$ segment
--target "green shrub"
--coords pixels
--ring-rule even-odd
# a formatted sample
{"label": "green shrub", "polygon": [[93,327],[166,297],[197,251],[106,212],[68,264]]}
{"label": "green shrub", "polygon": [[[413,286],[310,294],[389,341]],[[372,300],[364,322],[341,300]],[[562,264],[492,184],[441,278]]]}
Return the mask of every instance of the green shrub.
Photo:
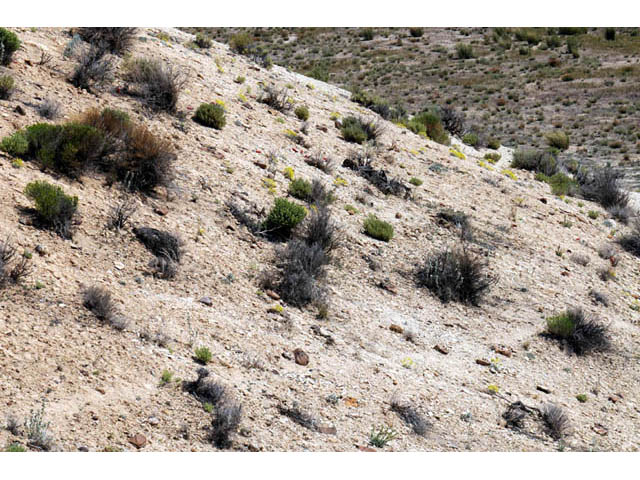
{"label": "green shrub", "polygon": [[328,67],[324,64],[317,64],[310,70],[306,74],[307,76],[324,82],[328,82],[330,77]]}
{"label": "green shrub", "polygon": [[15,83],[13,77],[9,75],[0,75],[0,99],[4,100],[9,99],[14,89],[14,85]]}
{"label": "green shrub", "polygon": [[66,195],[60,187],[50,184],[44,181],[35,181],[27,185],[24,192],[27,197],[34,201],[38,219],[43,227],[51,229],[66,239],[71,237],[71,222],[78,205],[78,198]]}
{"label": "green shrub", "polygon": [[609,27],[605,29],[604,36],[607,41],[615,41],[616,37],[616,32],[615,28]]}
{"label": "green shrub", "polygon": [[409,122],[407,126],[414,133],[427,135],[432,140],[444,145],[449,145],[450,141],[449,137],[445,130],[442,122],[439,116],[435,112],[425,111],[414,116]]}
{"label": "green shrub", "polygon": [[365,91],[359,88],[352,88],[351,100],[369,109],[378,114],[385,119],[390,120],[398,120],[403,119],[406,115],[406,109],[399,105],[393,106],[386,100],[374,94]]}
{"label": "green shrub", "polygon": [[484,159],[488,161],[490,162],[488,163],[495,163],[501,159],[501,154],[500,154],[496,152],[494,153],[487,153],[484,155]]}
{"label": "green shrub", "polygon": [[206,347],[202,346],[203,347],[200,347],[195,350],[195,354],[197,361],[203,364],[206,364],[210,362],[212,358],[212,354],[210,350]]}
{"label": "green shrub", "polygon": [[21,45],[20,41],[16,34],[4,28],[0,27],[0,65],[10,65],[12,57],[15,51],[19,49]]}
{"label": "green shrub", "polygon": [[16,442],[14,442],[7,446],[7,447],[5,451],[8,452],[25,452],[27,451],[25,447]]}
{"label": "green shrub", "polygon": [[224,108],[218,104],[201,104],[196,111],[194,118],[194,120],[202,125],[220,130],[224,127],[226,123],[225,112]]}
{"label": "green shrub", "polygon": [[409,28],[409,30],[410,35],[414,38],[418,38],[422,37],[424,32],[423,28],[417,27],[413,27]]}
{"label": "green shrub", "polygon": [[496,150],[500,148],[501,144],[500,140],[494,137],[490,137],[487,142],[487,147],[490,149]]}
{"label": "green shrub", "polygon": [[478,143],[479,140],[477,135],[474,133],[468,133],[463,136],[462,141],[466,144],[475,147]]}
{"label": "green shrub", "polygon": [[455,48],[456,48],[456,52],[457,58],[462,59],[470,59],[475,57],[472,46],[468,44],[458,43]]}
{"label": "green shrub", "polygon": [[289,194],[298,199],[303,200],[307,200],[311,197],[312,191],[312,186],[310,182],[304,179],[298,178],[290,182],[288,189]]}
{"label": "green shrub", "polygon": [[515,31],[515,36],[518,41],[526,41],[530,45],[537,45],[541,39],[541,35],[540,31],[534,28],[520,28]]}
{"label": "green shrub", "polygon": [[12,135],[4,138],[0,142],[0,150],[1,150],[13,156],[20,156],[26,154],[29,148],[29,142],[28,142],[24,131],[20,130]]}
{"label": "green shrub", "polygon": [[579,191],[578,183],[575,180],[563,173],[558,172],[551,176],[548,176],[542,173],[537,173],[535,177],[538,180],[548,183],[551,187],[552,193],[557,196],[574,195]]}
{"label": "green shrub", "polygon": [[552,152],[544,150],[524,149],[519,149],[514,152],[511,167],[532,171],[550,176],[556,173],[558,168],[557,161]]}
{"label": "green shrub", "polygon": [[591,351],[604,350],[608,350],[610,343],[607,333],[607,327],[599,322],[595,319],[586,319],[581,309],[569,309],[558,315],[548,318],[546,332],[551,336],[566,341],[571,348],[578,354],[584,354]]}
{"label": "green shrub", "polygon": [[420,179],[416,177],[412,177],[408,182],[415,186],[419,186],[423,184],[423,181]]}
{"label": "green shrub", "polygon": [[212,42],[210,38],[206,35],[200,32],[199,31],[196,35],[194,42],[199,48],[206,49],[210,48],[212,46]]}
{"label": "green shrub", "polygon": [[585,27],[559,27],[558,30],[558,34],[561,35],[570,36],[574,35],[583,34],[587,32],[587,28]]}
{"label": "green shrub", "polygon": [[249,34],[242,32],[231,36],[229,43],[231,50],[235,52],[240,54],[244,54],[249,53],[251,46],[253,41]]}
{"label": "green shrub", "polygon": [[550,132],[545,135],[546,143],[551,147],[556,148],[559,150],[564,150],[568,149],[569,145],[569,139],[568,135],[564,132],[560,131],[553,131],[555,132]]}
{"label": "green shrub", "polygon": [[295,228],[305,217],[307,212],[304,207],[295,203],[289,201],[283,198],[277,198],[264,223],[264,229],[273,234],[283,236],[288,236],[293,228]]}
{"label": "green shrub", "polygon": [[394,230],[392,225],[388,223],[377,218],[375,215],[371,214],[365,219],[364,224],[364,228],[365,234],[375,239],[381,240],[387,242],[393,237]]}
{"label": "green shrub", "polygon": [[579,53],[579,42],[577,38],[572,36],[572,37],[567,38],[567,48],[568,52],[572,54],[574,58],[579,58],[580,54]]}
{"label": "green shrub", "polygon": [[309,111],[307,106],[303,105],[297,107],[294,111],[294,112],[298,119],[305,121],[308,120],[309,116]]}
{"label": "green shrub", "polygon": [[373,39],[375,35],[373,28],[368,27],[361,30],[360,31],[360,35],[363,40],[369,41]]}
{"label": "green shrub", "polygon": [[382,132],[381,128],[373,121],[367,121],[361,118],[351,116],[346,118],[342,121],[341,132],[345,141],[362,144],[368,141],[376,141]]}

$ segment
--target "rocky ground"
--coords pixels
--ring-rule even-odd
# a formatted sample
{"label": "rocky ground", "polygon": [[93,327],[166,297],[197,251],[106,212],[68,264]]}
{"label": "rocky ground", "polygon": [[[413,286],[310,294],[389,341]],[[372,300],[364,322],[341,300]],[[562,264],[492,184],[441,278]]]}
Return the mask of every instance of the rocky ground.
{"label": "rocky ground", "polygon": [[[340,164],[355,147],[341,139],[331,114],[375,116],[349,100],[345,90],[275,67],[267,71],[216,42],[205,53],[188,47],[192,35],[173,29],[140,29],[132,55],[162,59],[185,72],[188,79],[177,107],[181,115],[153,114],[138,100],[121,93],[124,81],[119,74],[112,85],[90,94],[72,87],[67,80],[75,62],[62,56],[71,37],[66,29],[13,29],[25,43],[8,69],[17,82],[17,93],[0,103],[0,138],[41,120],[35,107],[47,97],[63,103],[65,121],[93,106],[120,108],[173,143],[178,152],[175,188],[137,199],[132,224],[176,232],[184,240],[186,253],[175,280],[163,280],[150,276],[149,255],[128,227],[119,233],[105,228],[109,209],[120,197],[118,185],[108,186],[100,173],[75,181],[42,172],[32,162],[15,169],[9,156],[0,153],[0,231],[22,251],[31,252],[32,273],[23,284],[0,290],[0,417],[12,416],[22,422],[46,400],[44,413],[56,450],[215,451],[208,437],[212,416],[182,385],[198,376],[193,348],[207,345],[214,355],[207,367],[243,407],[243,418],[232,449],[255,451],[351,451],[368,448],[371,429],[390,424],[398,434],[385,451],[457,451],[638,450],[640,422],[638,327],[639,260],[620,250],[614,280],[602,282],[597,269],[610,265],[596,251],[627,231],[595,203],[555,196],[529,172],[513,170],[513,178],[502,171],[506,165],[478,165],[484,153],[464,146],[465,159],[452,155],[449,149],[387,122],[376,164],[404,182],[417,176],[424,184],[411,187],[411,199],[383,195],[365,180]],[[270,174],[267,156],[273,152],[279,160],[273,171],[277,196],[286,196],[288,181],[282,169],[293,167],[296,177],[317,178],[336,191],[331,211],[341,230],[342,244],[328,273],[330,305],[327,319],[318,319],[314,309],[295,309],[260,291],[259,275],[273,264],[276,245],[239,225],[225,205],[232,197],[268,210],[275,198],[262,180]],[[413,270],[429,254],[457,243],[457,231],[437,221],[437,212],[448,207],[468,213],[476,234],[470,250],[485,259],[497,282],[479,308],[442,302],[414,283]],[[48,179],[79,198],[79,220],[72,241],[31,226],[20,208],[31,205],[22,190],[33,179]],[[609,325],[613,350],[579,358],[543,336],[545,318],[577,305]],[[522,430],[507,429],[501,414],[517,399],[534,408],[551,402],[565,409],[571,423],[570,435],[558,442],[538,422],[528,421]],[[284,132],[303,128],[293,113],[282,114],[257,101],[261,84],[290,85],[293,101],[309,106],[308,149],[293,143]],[[123,332],[102,324],[82,305],[82,291],[93,284],[109,289],[129,322]],[[228,124],[220,131],[199,126],[189,118],[201,102],[224,101]],[[394,397],[410,403],[431,423],[425,436],[416,435],[389,407]],[[363,234],[363,221],[370,212],[391,223],[396,233],[388,244]],[[337,168],[330,176],[306,164],[305,157],[316,151],[333,158]],[[316,429],[305,428],[280,413],[278,406],[296,406],[315,420]],[[27,442],[23,427],[14,432],[0,430],[0,446]],[[592,303],[591,288],[609,297],[609,307]],[[294,349],[302,349],[310,358],[307,365],[297,364]],[[591,261],[584,267],[570,260],[573,254],[585,255]],[[168,339],[159,345],[148,338],[157,332]],[[47,65],[38,65],[42,51],[53,57]],[[160,382],[164,369],[174,374],[169,383]],[[590,210],[601,212],[595,220],[586,215]],[[586,393],[584,404],[575,397]],[[272,311],[281,302],[282,312]]]}

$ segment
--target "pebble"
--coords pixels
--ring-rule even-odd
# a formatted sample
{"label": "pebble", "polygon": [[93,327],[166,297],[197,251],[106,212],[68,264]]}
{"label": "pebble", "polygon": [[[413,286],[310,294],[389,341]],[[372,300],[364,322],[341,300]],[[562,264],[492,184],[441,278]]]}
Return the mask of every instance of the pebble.
{"label": "pebble", "polygon": [[439,345],[435,345],[434,348],[437,351],[445,355],[446,355],[450,352],[449,351],[445,346]]}
{"label": "pebble", "polygon": [[203,297],[198,301],[201,303],[208,306],[212,306],[213,304],[212,300],[210,297],[206,296],[204,297]]}
{"label": "pebble", "polygon": [[147,440],[145,436],[141,434],[137,434],[133,436],[128,438],[128,442],[135,446],[138,449],[142,448],[147,444]]}
{"label": "pebble", "polygon": [[401,335],[403,332],[403,328],[400,326],[396,324],[391,324],[389,327],[390,330],[396,333],[400,333]]}
{"label": "pebble", "polygon": [[125,266],[122,262],[116,261],[114,263],[114,267],[118,270],[122,270],[126,267]]}
{"label": "pebble", "polygon": [[295,362],[300,365],[304,366],[308,365],[309,361],[309,357],[302,349],[298,348],[294,350],[294,354]]}
{"label": "pebble", "polygon": [[149,416],[148,422],[150,425],[155,426],[159,424],[159,421],[157,417],[153,416],[151,416],[150,418]]}

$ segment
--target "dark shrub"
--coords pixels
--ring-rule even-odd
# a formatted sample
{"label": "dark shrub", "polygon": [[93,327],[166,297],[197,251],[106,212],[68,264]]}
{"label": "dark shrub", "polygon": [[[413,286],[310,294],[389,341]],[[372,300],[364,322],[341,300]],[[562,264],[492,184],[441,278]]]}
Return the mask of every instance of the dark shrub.
{"label": "dark shrub", "polygon": [[215,408],[215,416],[212,422],[211,436],[211,440],[216,447],[221,448],[229,448],[232,443],[232,436],[237,430],[240,424],[242,416],[242,406],[231,401],[227,400]]}
{"label": "dark shrub", "polygon": [[289,418],[295,423],[304,427],[311,430],[316,430],[317,426],[317,420],[307,413],[303,411],[301,411],[296,402],[293,407],[287,407],[283,405],[278,405],[278,410],[280,414]]}
{"label": "dark shrub", "polygon": [[28,184],[25,189],[25,195],[34,201],[36,205],[37,218],[43,227],[53,230],[64,238],[71,238],[71,222],[77,208],[79,198],[66,195],[60,187],[52,185],[44,181],[36,181]]}
{"label": "dark shrub", "polygon": [[91,287],[86,290],[83,296],[83,305],[88,309],[100,320],[110,323],[116,314],[116,307],[112,299],[109,291],[102,287]]}
{"label": "dark shrub", "polygon": [[194,120],[202,125],[220,130],[224,127],[226,123],[225,112],[224,108],[218,104],[201,104],[196,111],[194,118]]}
{"label": "dark shrub", "polygon": [[444,210],[439,211],[437,215],[438,219],[442,222],[453,225],[459,229],[461,238],[465,240],[471,240],[473,236],[472,230],[468,215],[463,212],[448,208]]}
{"label": "dark shrub", "polygon": [[278,266],[280,270],[280,278],[274,286],[284,300],[291,305],[301,307],[313,302],[320,302],[327,294],[319,282],[324,276],[323,268],[328,262],[328,257],[321,245],[317,243],[310,244],[298,239],[291,239],[286,246],[278,250]]}
{"label": "dark shrub", "polygon": [[618,243],[627,251],[635,256],[640,257],[640,219],[636,219],[633,226],[632,232],[623,236],[618,239]]}
{"label": "dark shrub", "polygon": [[138,58],[125,63],[125,79],[135,84],[134,94],[142,97],[154,110],[165,111],[171,113],[175,112],[180,93],[186,82],[185,76],[171,65],[165,64],[158,60],[146,58]]}
{"label": "dark shrub", "polygon": [[375,239],[381,240],[387,242],[393,237],[394,231],[393,226],[387,222],[378,219],[375,215],[371,214],[365,219],[364,224],[364,230],[365,234]]}
{"label": "dark shrub", "polygon": [[592,351],[602,351],[610,348],[610,344],[607,327],[595,319],[586,317],[581,309],[569,309],[562,313],[547,319],[547,332],[550,336],[565,341],[576,354],[580,355],[588,353]]}
{"label": "dark shrub", "polygon": [[607,41],[615,41],[616,37],[616,32],[615,28],[609,27],[605,29],[604,36]]}
{"label": "dark shrub", "polygon": [[304,236],[304,240],[308,245],[312,245],[316,244],[321,246],[328,258],[331,251],[336,248],[338,244],[337,233],[337,226],[331,221],[330,210],[326,204],[318,204],[312,211],[307,222]]}
{"label": "dark shrub", "polygon": [[295,203],[289,201],[283,198],[277,198],[263,225],[264,229],[270,233],[280,236],[288,236],[293,228],[294,228],[305,218],[306,214],[305,208]]}
{"label": "dark shrub", "polygon": [[368,27],[360,30],[360,35],[363,40],[368,41],[372,40],[374,38],[375,34],[373,28]]}
{"label": "dark shrub", "polygon": [[423,28],[419,27],[413,27],[409,28],[409,30],[410,35],[414,38],[418,38],[422,37],[424,32]]}
{"label": "dark shrub", "polygon": [[14,89],[15,82],[12,76],[8,75],[0,75],[0,100],[4,100],[9,99]]}
{"label": "dark shrub", "polygon": [[351,100],[377,113],[383,118],[389,120],[398,120],[406,116],[406,109],[399,105],[391,106],[389,102],[374,94],[365,91],[355,87],[352,91]]}
{"label": "dark shrub", "polygon": [[77,117],[77,122],[93,127],[115,138],[121,137],[128,132],[132,124],[127,113],[116,109],[106,108],[101,111],[95,108],[86,111]]}
{"label": "dark shrub", "polygon": [[437,113],[426,111],[415,116],[408,122],[408,128],[415,133],[427,135],[430,139],[444,145],[449,145],[450,141],[449,137],[444,129],[442,122]]}
{"label": "dark shrub", "polygon": [[579,58],[580,54],[579,53],[579,48],[580,44],[577,38],[573,37],[569,37],[568,39],[567,37],[567,49],[568,53],[571,53],[574,58]]}
{"label": "dark shrub", "polygon": [[569,139],[568,135],[564,132],[560,131],[553,131],[555,132],[550,132],[545,135],[545,138],[548,145],[559,150],[566,150],[569,146]]}
{"label": "dark shrub", "polygon": [[230,39],[229,43],[231,50],[237,53],[242,54],[246,54],[250,51],[253,41],[249,34],[243,32],[232,35]]}
{"label": "dark shrub", "polygon": [[62,105],[54,99],[46,98],[38,107],[38,112],[40,116],[49,120],[53,120],[59,117],[61,113],[62,109]]}
{"label": "dark shrub", "polygon": [[98,87],[106,83],[109,83],[113,78],[114,65],[111,57],[105,54],[105,51],[99,46],[93,46],[82,51],[78,57],[78,64],[69,80],[74,86],[91,92],[94,87]]}
{"label": "dark shrub", "polygon": [[86,27],[84,28],[79,28],[77,32],[83,40],[93,45],[98,46],[110,53],[121,56],[128,52],[132,47],[137,32],[137,28],[129,27]]}
{"label": "dark shrub", "polygon": [[443,126],[449,132],[453,135],[460,135],[465,129],[465,116],[464,112],[458,111],[450,107],[446,106],[442,106],[439,110],[439,116]]}
{"label": "dark shrub", "polygon": [[558,440],[564,437],[568,432],[570,428],[570,422],[568,417],[562,408],[552,404],[548,404],[543,406],[540,412],[543,420],[547,428],[549,433],[554,439]]}
{"label": "dark shrub", "polygon": [[198,380],[191,382],[185,382],[185,388],[194,395],[197,399],[203,403],[209,403],[215,406],[227,396],[226,387],[210,378],[210,372],[204,367],[198,369]]}
{"label": "dark shrub", "polygon": [[558,166],[555,156],[550,151],[529,149],[527,150],[519,149],[514,152],[511,167],[537,172],[549,176],[553,175],[557,172]]}
{"label": "dark shrub", "polygon": [[470,59],[475,57],[474,51],[472,46],[468,44],[458,43],[455,48],[456,48],[456,54],[458,59]]}
{"label": "dark shrub", "polygon": [[294,111],[294,112],[298,119],[305,121],[308,120],[309,116],[309,110],[307,106],[306,105],[302,105],[297,107]]}
{"label": "dark shrub", "polygon": [[168,232],[148,227],[133,228],[133,232],[141,243],[151,252],[158,257],[166,257],[171,259],[176,262],[180,262],[182,255],[181,247],[182,243],[178,236]]}
{"label": "dark shrub", "polygon": [[[334,169],[333,161],[330,157],[324,156],[322,152],[315,152],[305,159],[306,163],[318,169],[327,174],[331,175]],[[1,143],[0,146],[1,149]]]}
{"label": "dark shrub", "polygon": [[277,89],[276,87],[269,85],[264,87],[258,100],[263,103],[281,112],[288,112],[292,107],[292,103],[289,99],[288,92],[289,92],[288,88]]}
{"label": "dark shrub", "polygon": [[21,45],[20,41],[16,34],[4,28],[0,27],[0,65],[8,65],[11,63],[12,57],[15,51],[19,49]]}
{"label": "dark shrub", "polygon": [[5,240],[0,240],[0,289],[4,288],[8,281],[10,281],[17,284],[30,273],[31,267],[28,262],[28,260],[25,256],[21,256],[18,260],[13,261],[16,253],[16,248],[10,243],[10,239],[6,238]]}
{"label": "dark shrub", "polygon": [[361,144],[370,141],[375,143],[382,133],[381,127],[374,122],[365,120],[361,118],[352,116],[344,118],[340,130],[345,141]]}
{"label": "dark shrub", "polygon": [[311,198],[312,190],[312,184],[307,180],[300,178],[291,181],[288,188],[288,193],[294,197],[303,200],[307,201]]}
{"label": "dark shrub", "polygon": [[501,144],[500,140],[494,137],[490,137],[487,141],[487,147],[490,149],[496,150],[500,148]]}
{"label": "dark shrub", "polygon": [[396,399],[391,400],[391,410],[395,412],[407,425],[411,426],[413,430],[417,435],[424,436],[428,431],[431,425],[419,412],[415,407],[408,403],[402,403]]}
{"label": "dark shrub", "polygon": [[468,252],[466,248],[462,247],[454,250],[446,249],[428,257],[424,265],[418,268],[416,276],[418,285],[427,288],[433,293],[445,304],[452,300],[477,306],[482,297],[496,281],[485,273],[486,264],[482,263]]}
{"label": "dark shrub", "polygon": [[315,64],[313,68],[306,73],[307,76],[324,82],[328,82],[330,77],[330,73],[326,64]]}
{"label": "dark shrub", "polygon": [[23,130],[20,130],[12,135],[4,138],[2,140],[0,143],[0,150],[1,150],[13,156],[21,156],[27,153],[29,149],[29,143]]}
{"label": "dark shrub", "polygon": [[133,214],[137,211],[137,207],[132,201],[130,197],[126,196],[116,204],[112,206],[109,212],[108,217],[107,227],[116,230],[120,230],[124,228]]}
{"label": "dark shrub", "polygon": [[199,48],[203,49],[207,49],[211,47],[212,46],[212,42],[210,38],[206,35],[199,32],[196,35],[194,42]]}
{"label": "dark shrub", "polygon": [[589,200],[596,201],[605,208],[615,207],[613,206],[626,207],[629,200],[628,193],[620,188],[620,181],[624,175],[609,165],[605,167],[598,168],[589,172],[582,168],[575,177],[580,185],[580,190],[583,197]]}

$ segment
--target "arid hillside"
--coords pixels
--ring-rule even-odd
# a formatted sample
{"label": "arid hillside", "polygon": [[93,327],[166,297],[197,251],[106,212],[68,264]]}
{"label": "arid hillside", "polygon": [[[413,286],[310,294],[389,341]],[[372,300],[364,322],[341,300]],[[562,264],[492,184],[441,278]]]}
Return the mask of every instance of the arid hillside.
{"label": "arid hillside", "polygon": [[[11,28],[22,44],[0,74],[14,79],[8,98],[0,100],[0,258],[0,448],[17,450],[164,451],[637,451],[640,446],[640,276],[637,232],[598,203],[570,194],[556,196],[535,172],[511,167],[512,149],[476,150],[453,137],[449,147],[386,120],[350,100],[347,90],[274,66],[267,68],[219,43],[202,41],[179,29],[137,29],[128,45],[97,53],[96,38],[67,29]],[[70,199],[55,190],[32,186],[38,180],[60,187]],[[503,114],[497,110],[484,125],[493,129]]]}

